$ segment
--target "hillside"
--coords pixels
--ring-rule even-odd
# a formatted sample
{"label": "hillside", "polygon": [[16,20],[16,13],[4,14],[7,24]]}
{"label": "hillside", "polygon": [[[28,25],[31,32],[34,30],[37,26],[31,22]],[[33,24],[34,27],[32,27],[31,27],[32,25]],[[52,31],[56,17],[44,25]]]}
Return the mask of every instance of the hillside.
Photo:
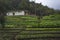
{"label": "hillside", "polygon": [[6,19],[6,26],[11,27],[31,27],[37,24],[36,21],[37,23],[37,17],[33,16],[7,16]]}
{"label": "hillside", "polygon": [[45,26],[50,27],[60,27],[60,14],[53,14],[55,15],[44,16],[40,24],[42,25],[40,26],[44,26],[47,27]]}
{"label": "hillside", "polygon": [[[60,39],[60,28],[57,27],[56,29],[54,24],[57,24],[59,22],[60,19],[59,18],[60,16],[59,15],[50,15],[50,16],[44,16],[41,20],[42,21],[38,22],[37,16],[6,16],[6,25],[5,25],[6,28],[2,29],[0,28],[0,39],[2,40],[4,38],[5,40],[11,40],[11,39],[14,39],[14,38],[18,40],[52,40],[53,39],[54,40]],[[38,24],[40,24],[40,26],[38,27]],[[55,23],[54,21],[56,21]],[[59,20],[56,19],[59,19]],[[54,28],[51,28],[54,27]],[[52,24],[51,23],[52,22]],[[43,28],[43,27],[45,27]],[[49,27],[51,27],[49,28]],[[4,34],[2,35],[2,34]],[[4,37],[2,38],[2,37]],[[60,24],[60,23],[59,24]],[[50,25],[50,26],[49,25]],[[53,25],[53,26],[52,25]],[[60,25],[59,26],[60,26]],[[47,27],[47,28],[46,27]]]}
{"label": "hillside", "polygon": [[[0,23],[0,26],[1,28],[0,28],[0,40],[57,40],[57,39],[60,40],[60,10],[54,10],[55,9],[49,8],[48,6],[43,6],[41,3],[35,3],[34,1],[31,2],[29,0],[0,0],[0,14],[1,14],[0,16],[3,15],[3,17],[2,16],[0,21],[1,23]],[[27,12],[27,13],[29,13],[29,15],[31,15],[32,14],[37,16],[4,16],[4,15],[6,15],[6,14],[8,11],[19,11],[19,10],[22,10],[25,11],[25,13]],[[3,25],[1,26],[1,24],[5,23],[5,28],[2,28]],[[42,16],[43,18],[42,19],[38,19],[38,16]],[[2,19],[6,19],[6,21],[4,20],[3,22]],[[47,15],[49,15],[48,17]],[[5,17],[5,18],[4,18]],[[5,22],[4,21],[5,21]]]}
{"label": "hillside", "polygon": [[39,27],[60,27],[60,16],[58,14],[54,14],[56,15],[45,16],[39,21],[38,22],[37,16],[6,16],[6,27],[38,27],[39,24]]}

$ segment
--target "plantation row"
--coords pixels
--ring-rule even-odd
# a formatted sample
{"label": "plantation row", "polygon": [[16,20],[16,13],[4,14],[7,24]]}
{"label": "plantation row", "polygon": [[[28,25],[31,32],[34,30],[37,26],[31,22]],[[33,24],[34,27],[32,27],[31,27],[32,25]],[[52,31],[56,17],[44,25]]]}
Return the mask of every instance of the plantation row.
{"label": "plantation row", "polygon": [[[48,38],[52,40],[52,39],[55,40],[52,38],[55,38],[57,40],[57,38],[60,38],[60,28],[3,28],[5,29],[0,29],[0,38],[4,38],[6,40],[10,40],[14,38],[15,37],[17,39],[29,39],[27,40],[34,39],[32,40],[37,39],[35,40],[40,39],[44,39],[42,40],[47,39],[48,39]],[[36,29],[36,30],[35,31],[35,29]],[[49,30],[48,31],[48,29],[49,29]]]}
{"label": "plantation row", "polygon": [[6,23],[4,24],[6,24],[4,29],[2,29],[4,30],[0,29],[0,40],[4,39],[5,40],[14,40],[14,38],[18,40],[55,40],[60,39],[60,27],[59,29],[60,25],[60,19],[58,17],[60,16],[55,15],[57,16],[53,15],[49,15],[51,16],[46,16],[39,20],[38,21],[37,16],[8,16],[4,17],[6,18]]}
{"label": "plantation row", "polygon": [[35,16],[6,16],[6,24],[5,22],[6,25],[4,26],[9,27],[16,27],[14,28],[23,27],[30,27],[28,28],[33,27],[37,28],[35,27],[45,28],[59,28],[60,26],[60,16],[58,15],[51,15],[49,16],[45,16],[41,19],[40,20],[36,19],[39,17]]}

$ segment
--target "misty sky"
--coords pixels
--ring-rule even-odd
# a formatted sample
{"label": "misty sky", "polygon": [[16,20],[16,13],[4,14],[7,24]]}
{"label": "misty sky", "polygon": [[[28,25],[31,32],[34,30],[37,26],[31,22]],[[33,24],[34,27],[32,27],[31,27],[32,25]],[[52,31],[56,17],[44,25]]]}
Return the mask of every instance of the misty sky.
{"label": "misty sky", "polygon": [[47,5],[48,7],[56,9],[60,9],[60,0],[37,0],[34,2],[38,3],[42,3],[43,5]]}

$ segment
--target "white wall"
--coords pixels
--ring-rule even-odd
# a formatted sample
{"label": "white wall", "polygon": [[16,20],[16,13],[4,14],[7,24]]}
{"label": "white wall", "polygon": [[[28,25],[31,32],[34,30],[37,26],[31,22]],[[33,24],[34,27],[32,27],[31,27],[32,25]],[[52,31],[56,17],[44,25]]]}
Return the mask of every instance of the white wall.
{"label": "white wall", "polygon": [[25,14],[24,11],[20,11],[22,12],[15,12],[15,15],[24,15]]}
{"label": "white wall", "polygon": [[7,16],[13,16],[13,12],[9,12],[8,11]]}
{"label": "white wall", "polygon": [[21,12],[15,11],[17,12],[9,12],[8,11],[7,16],[13,16],[13,13],[15,13],[15,15],[25,15],[25,12],[23,11],[19,11]]}

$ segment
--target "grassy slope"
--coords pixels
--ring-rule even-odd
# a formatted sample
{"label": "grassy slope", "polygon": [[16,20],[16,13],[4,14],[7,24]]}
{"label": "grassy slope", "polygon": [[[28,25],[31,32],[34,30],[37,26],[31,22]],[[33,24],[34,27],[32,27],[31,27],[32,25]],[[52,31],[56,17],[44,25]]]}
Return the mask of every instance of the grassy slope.
{"label": "grassy slope", "polygon": [[[58,15],[51,15],[49,16],[42,17],[44,18],[40,20],[42,21],[39,23],[41,25],[39,27],[46,27],[44,28],[38,28],[38,24],[38,20],[36,16],[6,16],[6,27],[10,27],[8,28],[12,27],[11,28],[17,27],[15,28],[25,28],[24,31],[21,31],[19,36],[18,34],[17,37],[17,38],[21,39],[19,38],[33,38],[46,37],[60,37],[60,33],[59,35],[60,31],[60,28],[45,28],[48,27],[54,27],[52,26],[56,27],[54,26],[60,26],[60,18],[59,20],[60,16]],[[35,27],[37,28],[32,28]]]}
{"label": "grassy slope", "polygon": [[44,26],[47,27],[45,26],[50,27],[60,27],[60,13],[59,15],[57,14],[53,15],[43,17],[43,18],[40,24],[42,25],[40,26]]}
{"label": "grassy slope", "polygon": [[37,25],[37,17],[31,16],[7,16],[6,19],[6,26],[13,27],[22,27],[26,26],[27,27],[31,27]]}
{"label": "grassy slope", "polygon": [[56,15],[44,16],[41,20],[39,24],[37,17],[33,16],[7,16],[6,19],[7,19],[6,22],[6,26],[15,27],[38,27],[38,23],[39,25],[39,27],[60,27],[60,15],[56,14],[58,15],[54,14]]}

